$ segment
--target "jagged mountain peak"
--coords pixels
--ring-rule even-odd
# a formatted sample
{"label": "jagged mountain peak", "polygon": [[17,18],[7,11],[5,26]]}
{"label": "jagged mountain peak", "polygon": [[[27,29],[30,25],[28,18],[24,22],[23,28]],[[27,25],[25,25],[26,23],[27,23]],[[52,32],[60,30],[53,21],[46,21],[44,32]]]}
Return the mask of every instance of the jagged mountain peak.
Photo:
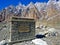
{"label": "jagged mountain peak", "polygon": [[36,2],[35,5],[39,12],[42,8],[43,9],[46,8],[47,4],[48,3],[44,3]]}
{"label": "jagged mountain peak", "polygon": [[31,2],[25,7],[29,8],[27,7],[32,8],[34,7],[34,3],[32,2]]}
{"label": "jagged mountain peak", "polygon": [[17,8],[18,10],[24,8],[26,6],[20,3],[16,6],[16,10]]}
{"label": "jagged mountain peak", "polygon": [[33,4],[35,3],[31,2],[27,5],[31,6],[29,5],[35,5]]}
{"label": "jagged mountain peak", "polygon": [[54,0],[49,0],[47,4],[47,5],[56,4],[56,1]]}

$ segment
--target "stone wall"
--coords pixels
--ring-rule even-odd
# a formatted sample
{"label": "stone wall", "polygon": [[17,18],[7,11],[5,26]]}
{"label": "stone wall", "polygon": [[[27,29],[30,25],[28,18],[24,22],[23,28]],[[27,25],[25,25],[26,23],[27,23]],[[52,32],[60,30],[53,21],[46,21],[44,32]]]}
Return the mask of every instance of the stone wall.
{"label": "stone wall", "polygon": [[[20,19],[20,20],[19,19],[18,20],[12,21],[12,24],[11,25],[12,25],[12,29],[11,29],[11,41],[19,41],[19,40],[22,41],[22,40],[29,40],[29,39],[33,39],[35,35],[35,23],[34,20],[30,20],[30,19]],[[18,20],[19,20],[19,21]],[[30,20],[30,21],[29,20]]]}

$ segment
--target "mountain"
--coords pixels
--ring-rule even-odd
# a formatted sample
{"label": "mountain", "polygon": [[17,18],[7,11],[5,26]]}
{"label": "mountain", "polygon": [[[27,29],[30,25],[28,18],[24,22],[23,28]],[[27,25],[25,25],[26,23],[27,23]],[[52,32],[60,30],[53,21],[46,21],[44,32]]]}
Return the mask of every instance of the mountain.
{"label": "mountain", "polygon": [[[11,5],[5,8],[1,11],[0,12],[0,22],[4,21],[5,20],[9,20],[10,18],[10,17],[14,16],[18,16],[24,18],[24,17],[28,18],[32,18],[36,20],[42,21],[43,23],[46,22],[47,23],[48,21],[49,24],[54,24],[59,22],[60,24],[60,0],[59,1],[53,0],[49,0],[47,3],[43,2],[45,3],[40,2],[36,2],[35,4],[32,2],[31,2],[27,5],[26,6],[20,3],[16,6]],[[54,22],[55,23],[53,23],[53,22]]]}

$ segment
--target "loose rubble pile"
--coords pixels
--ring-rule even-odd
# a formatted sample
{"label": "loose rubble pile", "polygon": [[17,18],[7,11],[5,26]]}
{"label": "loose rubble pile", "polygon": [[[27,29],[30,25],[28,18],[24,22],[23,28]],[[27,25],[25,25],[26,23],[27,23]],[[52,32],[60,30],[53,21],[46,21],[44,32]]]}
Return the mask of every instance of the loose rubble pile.
{"label": "loose rubble pile", "polygon": [[36,34],[39,35],[41,35],[39,36],[44,35],[43,37],[53,36],[57,36],[57,33],[59,32],[56,31],[57,29],[45,26],[41,25],[40,24],[39,30],[43,30],[41,31],[43,32],[39,31],[40,32]]}
{"label": "loose rubble pile", "polygon": [[35,39],[31,41],[36,45],[48,45],[46,42],[40,39]]}

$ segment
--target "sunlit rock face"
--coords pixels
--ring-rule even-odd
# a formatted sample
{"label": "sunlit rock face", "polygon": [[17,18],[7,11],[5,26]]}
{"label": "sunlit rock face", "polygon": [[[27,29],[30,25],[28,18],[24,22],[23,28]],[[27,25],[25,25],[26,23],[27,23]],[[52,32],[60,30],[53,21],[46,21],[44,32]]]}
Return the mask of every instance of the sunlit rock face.
{"label": "sunlit rock face", "polygon": [[47,4],[47,15],[52,16],[53,15],[57,15],[58,10],[57,12],[57,6],[56,1],[49,1]]}

